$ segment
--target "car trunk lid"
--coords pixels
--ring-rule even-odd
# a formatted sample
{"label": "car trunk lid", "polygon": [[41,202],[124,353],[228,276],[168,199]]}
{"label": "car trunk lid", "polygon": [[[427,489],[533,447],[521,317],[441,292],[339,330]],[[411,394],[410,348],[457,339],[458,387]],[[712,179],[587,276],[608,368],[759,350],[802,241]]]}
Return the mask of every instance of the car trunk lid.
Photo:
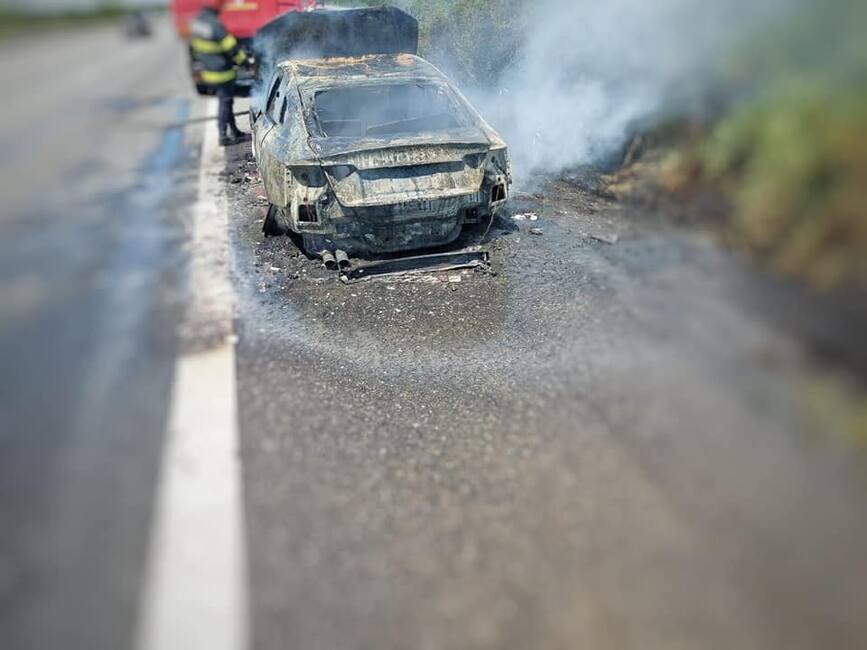
{"label": "car trunk lid", "polygon": [[345,151],[340,152],[333,142],[329,144],[329,154],[321,159],[333,191],[341,204],[347,207],[366,207],[442,199],[474,193],[480,190],[484,175],[483,161],[489,147],[488,141],[480,137],[468,138],[443,138],[442,133],[429,136],[418,136],[406,141],[391,141],[386,145],[360,142],[346,143]]}
{"label": "car trunk lid", "polygon": [[475,145],[463,146],[432,144],[427,146],[403,147],[356,152],[333,158],[325,169],[334,192],[341,204],[348,207],[387,205],[448,198],[480,191],[484,177],[484,169],[481,164],[486,148]]}

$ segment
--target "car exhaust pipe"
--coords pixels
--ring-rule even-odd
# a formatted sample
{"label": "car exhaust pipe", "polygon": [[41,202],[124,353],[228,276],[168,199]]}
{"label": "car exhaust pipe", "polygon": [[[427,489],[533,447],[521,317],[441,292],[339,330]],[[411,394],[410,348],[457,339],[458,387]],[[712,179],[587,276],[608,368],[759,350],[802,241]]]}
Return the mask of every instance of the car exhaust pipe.
{"label": "car exhaust pipe", "polygon": [[327,250],[323,250],[320,254],[320,256],[326,269],[331,270],[337,270],[338,264],[334,254]]}
{"label": "car exhaust pipe", "polygon": [[338,269],[346,271],[350,269],[352,265],[348,255],[345,251],[339,249],[335,251],[335,256]]}

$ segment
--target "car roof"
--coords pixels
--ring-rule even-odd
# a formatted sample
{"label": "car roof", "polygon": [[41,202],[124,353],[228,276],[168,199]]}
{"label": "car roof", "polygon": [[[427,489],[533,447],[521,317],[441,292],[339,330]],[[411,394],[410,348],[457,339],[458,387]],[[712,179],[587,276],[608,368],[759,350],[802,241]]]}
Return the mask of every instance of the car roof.
{"label": "car roof", "polygon": [[429,79],[446,80],[443,74],[434,66],[420,57],[410,54],[369,55],[354,57],[325,58],[317,59],[290,59],[279,64],[280,68],[293,72],[299,86],[303,88],[330,87],[337,85],[351,85],[372,80]]}

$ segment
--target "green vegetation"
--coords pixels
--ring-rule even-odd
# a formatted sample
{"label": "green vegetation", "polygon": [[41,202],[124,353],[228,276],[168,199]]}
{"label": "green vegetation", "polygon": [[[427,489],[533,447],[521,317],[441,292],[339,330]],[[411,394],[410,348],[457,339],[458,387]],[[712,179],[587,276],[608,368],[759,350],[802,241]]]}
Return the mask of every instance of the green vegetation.
{"label": "green vegetation", "polygon": [[832,88],[806,83],[779,88],[764,99],[735,110],[714,127],[702,149],[702,178],[716,184],[733,202],[735,208],[730,227],[733,240],[765,257],[780,271],[803,276],[822,289],[851,284],[867,288],[867,132],[867,88]]}
{"label": "green vegetation", "polygon": [[[668,194],[681,203],[700,196],[705,207],[708,195],[717,195],[723,216],[721,229],[728,242],[751,252],[779,272],[800,278],[819,290],[853,290],[862,296],[867,290],[867,39],[862,38],[867,28],[867,4],[852,0],[818,0],[805,4],[797,14],[790,13],[729,55],[711,85],[718,100],[712,115],[684,115],[652,129],[645,140],[654,144],[642,160],[610,178],[606,189],[614,195],[629,195],[634,198]],[[702,207],[690,206],[691,215]]]}
{"label": "green vegetation", "polygon": [[95,8],[84,10],[61,10],[49,12],[37,12],[21,10],[0,8],[0,38],[30,34],[37,30],[42,30],[73,27],[87,25],[95,23],[115,20],[127,13],[129,9],[122,6],[116,2],[106,2]]}
{"label": "green vegetation", "polygon": [[867,5],[851,0],[828,0],[811,6],[732,58],[724,74],[728,87],[747,88],[750,99],[723,112],[698,147],[699,178],[713,184],[731,200],[734,208],[729,228],[733,241],[761,255],[780,271],[801,276],[818,288],[849,287],[867,290],[867,42],[863,31],[867,23]]}

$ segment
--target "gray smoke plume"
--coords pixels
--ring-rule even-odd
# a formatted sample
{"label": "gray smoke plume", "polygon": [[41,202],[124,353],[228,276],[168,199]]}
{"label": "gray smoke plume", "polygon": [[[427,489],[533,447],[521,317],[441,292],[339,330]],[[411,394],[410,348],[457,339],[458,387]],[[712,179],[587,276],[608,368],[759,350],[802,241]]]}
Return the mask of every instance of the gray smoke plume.
{"label": "gray smoke plume", "polygon": [[[727,53],[796,0],[608,0],[540,0],[526,5],[522,41],[514,44],[520,56],[501,76],[496,89],[473,87],[464,90],[492,125],[501,132],[509,144],[518,177],[559,171],[568,167],[595,162],[617,150],[634,129],[674,112],[694,109],[700,98],[707,96],[709,74]],[[458,66],[440,56],[436,62],[448,70]]]}

